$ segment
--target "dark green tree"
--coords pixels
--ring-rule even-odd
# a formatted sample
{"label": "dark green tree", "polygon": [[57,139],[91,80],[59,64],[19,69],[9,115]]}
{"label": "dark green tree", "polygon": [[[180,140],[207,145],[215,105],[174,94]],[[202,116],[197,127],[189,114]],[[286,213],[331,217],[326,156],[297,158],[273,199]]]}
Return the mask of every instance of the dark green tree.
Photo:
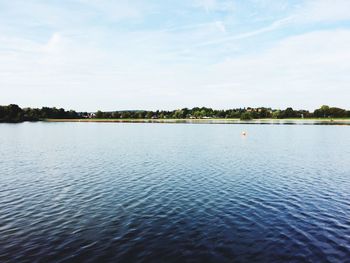
{"label": "dark green tree", "polygon": [[240,120],[252,120],[253,118],[251,112],[247,112],[249,111],[242,113],[240,117]]}

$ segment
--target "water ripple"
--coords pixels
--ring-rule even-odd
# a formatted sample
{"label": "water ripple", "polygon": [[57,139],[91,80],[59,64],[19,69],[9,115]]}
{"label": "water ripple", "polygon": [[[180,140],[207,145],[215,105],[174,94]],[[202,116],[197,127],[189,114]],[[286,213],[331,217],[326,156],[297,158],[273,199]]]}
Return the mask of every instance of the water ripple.
{"label": "water ripple", "polygon": [[[0,125],[0,152],[3,157],[0,161],[0,262],[350,262],[350,165],[350,145],[349,126],[265,126],[211,125],[107,124],[87,124],[71,123],[49,124]],[[241,130],[248,130],[248,138],[240,137]]]}

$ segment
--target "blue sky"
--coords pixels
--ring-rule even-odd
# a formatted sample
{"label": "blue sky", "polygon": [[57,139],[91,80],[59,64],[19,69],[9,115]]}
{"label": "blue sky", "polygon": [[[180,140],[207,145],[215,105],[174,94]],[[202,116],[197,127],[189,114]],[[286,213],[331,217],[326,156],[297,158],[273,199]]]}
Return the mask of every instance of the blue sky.
{"label": "blue sky", "polygon": [[98,110],[145,109],[172,109],[197,106],[206,106],[221,109],[252,106],[270,106],[276,108],[292,107],[298,109],[303,108],[312,110],[324,104],[350,108],[350,0],[285,1],[281,0],[157,0],[49,0],[0,0],[0,104],[16,103],[22,106],[53,106],[92,111]]}

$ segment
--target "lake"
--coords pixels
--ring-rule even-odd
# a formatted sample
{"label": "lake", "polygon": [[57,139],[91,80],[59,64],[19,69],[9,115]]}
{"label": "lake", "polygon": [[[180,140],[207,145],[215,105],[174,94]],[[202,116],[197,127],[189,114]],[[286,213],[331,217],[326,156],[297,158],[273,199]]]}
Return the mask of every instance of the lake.
{"label": "lake", "polygon": [[[0,124],[0,262],[228,262],[350,262],[350,126],[324,125],[273,125],[102,123],[23,123],[19,124]],[[243,130],[248,136],[241,136]]]}

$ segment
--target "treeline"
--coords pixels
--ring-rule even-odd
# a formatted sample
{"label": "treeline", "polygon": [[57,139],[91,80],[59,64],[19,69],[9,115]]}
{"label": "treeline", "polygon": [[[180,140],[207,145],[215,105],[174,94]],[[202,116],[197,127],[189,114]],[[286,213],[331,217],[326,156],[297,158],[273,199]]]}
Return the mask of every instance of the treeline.
{"label": "treeline", "polygon": [[261,107],[259,108],[242,108],[223,110],[215,110],[210,108],[202,107],[201,108],[197,107],[190,109],[186,108],[170,111],[125,111],[105,112],[99,111],[95,114],[90,115],[86,113],[85,117],[109,119],[161,119],[188,119],[192,118],[196,119],[215,118],[238,118],[246,120],[251,119],[273,118],[277,119],[292,118],[350,118],[350,111],[335,107],[330,107],[325,105],[313,112],[309,112],[308,110],[294,110],[290,107],[284,110],[279,110]]}
{"label": "treeline", "polygon": [[38,121],[44,119],[52,118],[57,119],[62,119],[79,118],[83,116],[72,110],[66,112],[63,108],[58,109],[56,108],[42,107],[41,109],[37,108],[20,108],[17,104],[12,104],[7,106],[0,106],[0,122],[13,122],[34,121]]}
{"label": "treeline", "polygon": [[335,107],[323,106],[313,112],[309,112],[308,110],[294,110],[290,107],[284,110],[280,110],[262,107],[256,108],[240,108],[224,110],[217,110],[205,107],[197,107],[190,109],[186,108],[170,111],[145,111],[141,110],[135,111],[121,111],[105,112],[99,111],[95,113],[81,112],[77,112],[72,110],[68,111],[62,109],[46,107],[38,108],[20,108],[18,105],[12,104],[7,106],[0,106],[0,122],[12,122],[35,121],[46,119],[69,119],[86,118],[109,119],[195,119],[218,118],[239,118],[243,120],[270,118],[280,119],[291,118],[350,118],[350,111]]}

